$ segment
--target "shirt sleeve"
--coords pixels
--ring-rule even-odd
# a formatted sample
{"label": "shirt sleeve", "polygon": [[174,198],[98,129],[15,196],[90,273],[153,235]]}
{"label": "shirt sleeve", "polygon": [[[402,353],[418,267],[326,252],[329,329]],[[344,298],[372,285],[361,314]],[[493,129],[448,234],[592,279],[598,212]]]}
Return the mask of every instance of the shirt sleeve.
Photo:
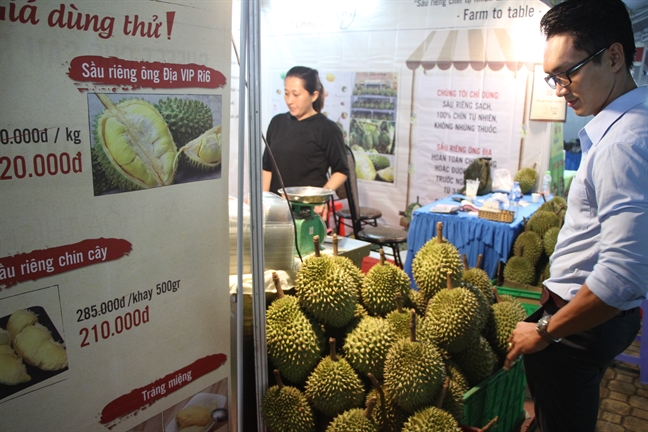
{"label": "shirt sleeve", "polygon": [[347,176],[349,175],[349,170],[347,160],[344,140],[342,132],[337,124],[329,120],[330,125],[327,132],[326,137],[328,141],[326,147],[326,155],[331,169],[331,173],[339,172]]}
{"label": "shirt sleeve", "polygon": [[630,302],[647,295],[648,289],[648,148],[646,137],[640,138],[633,142],[616,142],[601,149],[592,167],[592,186],[598,206],[598,219],[601,225],[600,238],[600,252],[596,265],[586,281],[589,288],[606,303],[621,309],[626,309]]}

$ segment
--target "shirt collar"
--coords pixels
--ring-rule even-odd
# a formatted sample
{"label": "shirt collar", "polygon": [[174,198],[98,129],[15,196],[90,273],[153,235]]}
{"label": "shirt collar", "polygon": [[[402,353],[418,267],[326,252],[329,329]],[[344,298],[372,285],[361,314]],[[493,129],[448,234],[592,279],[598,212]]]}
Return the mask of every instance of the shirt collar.
{"label": "shirt collar", "polygon": [[597,115],[580,131],[579,136],[583,153],[587,153],[591,146],[596,145],[603,137],[611,125],[617,121],[625,112],[642,103],[646,103],[648,99],[648,86],[641,86],[630,91],[622,95],[613,101],[607,106]]}

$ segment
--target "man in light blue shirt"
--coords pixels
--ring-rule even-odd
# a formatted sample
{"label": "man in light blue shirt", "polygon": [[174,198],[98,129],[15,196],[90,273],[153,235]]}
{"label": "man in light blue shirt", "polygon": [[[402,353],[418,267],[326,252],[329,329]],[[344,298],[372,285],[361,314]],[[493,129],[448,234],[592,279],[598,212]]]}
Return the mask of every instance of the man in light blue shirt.
{"label": "man in light blue shirt", "polygon": [[570,189],[565,224],[560,232],[555,251],[551,258],[551,277],[544,282],[543,306],[525,322],[518,324],[511,337],[505,368],[523,353],[528,385],[533,397],[537,424],[543,432],[564,431],[595,431],[597,421],[600,382],[610,362],[631,344],[640,327],[638,307],[648,292],[648,87],[637,87],[630,73],[636,51],[630,18],[622,0],[569,0],[552,8],[542,19],[541,28],[547,37],[543,66],[547,76],[545,80],[578,116],[596,116],[579,134],[583,155],[582,162]]}

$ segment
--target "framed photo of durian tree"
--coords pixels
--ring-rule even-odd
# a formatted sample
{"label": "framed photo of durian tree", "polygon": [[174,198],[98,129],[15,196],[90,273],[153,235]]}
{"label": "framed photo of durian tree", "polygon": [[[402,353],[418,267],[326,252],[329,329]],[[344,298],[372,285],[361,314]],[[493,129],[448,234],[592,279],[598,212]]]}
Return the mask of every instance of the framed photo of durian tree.
{"label": "framed photo of durian tree", "polygon": [[225,431],[229,426],[224,413],[236,407],[230,402],[231,382],[229,276],[229,251],[219,245],[228,244],[228,170],[232,3],[228,1],[125,2],[18,0],[0,4],[0,249],[0,429],[10,431],[177,431],[188,428]]}

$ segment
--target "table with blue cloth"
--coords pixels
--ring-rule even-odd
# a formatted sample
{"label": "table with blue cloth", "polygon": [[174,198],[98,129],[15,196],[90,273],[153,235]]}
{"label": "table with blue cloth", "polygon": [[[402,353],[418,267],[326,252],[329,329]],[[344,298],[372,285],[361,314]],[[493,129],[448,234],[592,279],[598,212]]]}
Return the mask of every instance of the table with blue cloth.
{"label": "table with blue cloth", "polygon": [[[436,237],[436,226],[438,222],[443,222],[442,235],[458,249],[461,255],[466,254],[468,262],[472,268],[476,265],[479,254],[482,255],[481,267],[487,272],[491,279],[496,277],[498,265],[500,261],[506,262],[511,254],[514,241],[524,229],[523,218],[528,219],[543,203],[542,197],[538,203],[532,203],[532,195],[524,195],[523,200],[530,204],[523,206],[519,206],[515,219],[510,223],[498,222],[479,218],[476,214],[460,211],[455,214],[447,214],[430,212],[431,208],[440,204],[460,206],[452,197],[466,198],[462,195],[455,195],[444,198],[422,207],[414,211],[408,233],[408,247],[405,270],[412,280],[412,286],[417,288],[412,274],[412,262],[417,251],[429,240]],[[477,197],[477,204],[488,199],[492,194]]]}

